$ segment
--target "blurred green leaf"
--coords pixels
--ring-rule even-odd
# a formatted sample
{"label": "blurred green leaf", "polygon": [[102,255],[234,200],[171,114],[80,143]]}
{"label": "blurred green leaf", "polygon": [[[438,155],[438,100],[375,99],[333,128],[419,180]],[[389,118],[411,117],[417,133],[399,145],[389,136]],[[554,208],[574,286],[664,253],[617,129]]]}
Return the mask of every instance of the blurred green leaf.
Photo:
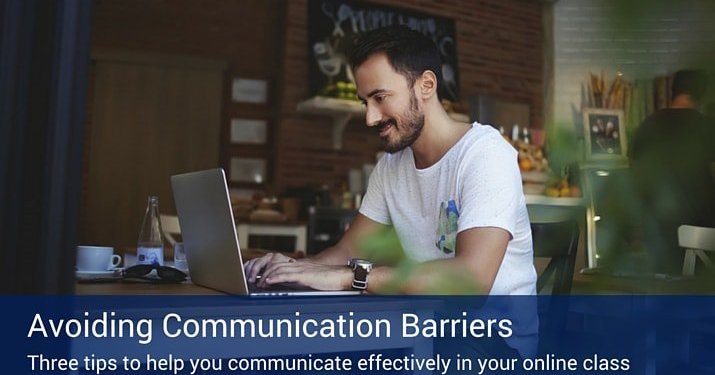
{"label": "blurred green leaf", "polygon": [[553,124],[546,127],[547,131],[545,149],[551,170],[557,173],[562,169],[573,165],[577,163],[581,160],[581,151],[572,125],[568,124]]}
{"label": "blurred green leaf", "polygon": [[406,256],[396,232],[393,227],[389,227],[384,230],[363,239],[359,246],[359,256],[370,260],[377,264],[395,265],[406,259]]}
{"label": "blurred green leaf", "polygon": [[394,273],[392,278],[380,292],[386,294],[397,294],[405,292],[405,283],[414,278],[424,277],[425,272],[438,275],[431,282],[423,284],[419,293],[424,294],[446,295],[451,294],[478,294],[481,289],[475,282],[472,275],[461,274],[453,272],[451,268],[438,262],[421,263],[411,259],[406,254],[394,229],[390,227],[371,236],[366,237],[359,246],[359,256],[368,259],[379,265],[389,265],[394,267]]}

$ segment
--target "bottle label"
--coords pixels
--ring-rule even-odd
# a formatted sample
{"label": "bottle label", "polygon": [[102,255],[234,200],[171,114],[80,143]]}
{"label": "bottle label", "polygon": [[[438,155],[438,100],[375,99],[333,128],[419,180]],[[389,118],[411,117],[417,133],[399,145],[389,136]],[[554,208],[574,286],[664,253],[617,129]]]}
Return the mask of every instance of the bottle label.
{"label": "bottle label", "polygon": [[140,246],[137,250],[137,263],[140,264],[156,265],[160,265],[160,266],[164,264],[163,249],[162,247],[146,247]]}

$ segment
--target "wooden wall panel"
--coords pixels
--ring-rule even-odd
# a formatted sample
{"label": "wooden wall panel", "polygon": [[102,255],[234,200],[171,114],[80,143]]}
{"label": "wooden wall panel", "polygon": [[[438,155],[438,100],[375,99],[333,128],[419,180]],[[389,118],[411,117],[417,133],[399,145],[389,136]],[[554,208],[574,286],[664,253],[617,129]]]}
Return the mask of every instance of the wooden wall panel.
{"label": "wooden wall panel", "polygon": [[221,89],[225,64],[212,61],[202,66],[195,62],[175,64],[176,59],[166,57],[146,59],[134,55],[128,59],[111,55],[95,56],[94,116],[87,161],[86,220],[80,231],[83,243],[125,246],[135,244],[149,195],[157,195],[160,200],[160,210],[165,213],[176,213],[170,183],[170,175],[215,167],[219,160],[219,134],[221,114]]}

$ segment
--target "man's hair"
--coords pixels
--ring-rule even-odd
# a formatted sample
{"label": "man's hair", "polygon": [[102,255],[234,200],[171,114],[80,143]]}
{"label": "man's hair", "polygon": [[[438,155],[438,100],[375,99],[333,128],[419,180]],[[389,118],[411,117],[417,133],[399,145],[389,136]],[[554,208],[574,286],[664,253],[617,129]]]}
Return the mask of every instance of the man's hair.
{"label": "man's hair", "polygon": [[416,80],[424,71],[429,70],[433,72],[437,78],[437,88],[442,84],[442,63],[438,49],[432,40],[419,32],[404,26],[391,26],[373,30],[359,36],[350,56],[350,64],[353,71],[373,55],[379,53],[385,53],[392,68],[406,78],[411,88]]}
{"label": "man's hair", "polygon": [[682,94],[687,94],[691,96],[693,100],[698,101],[703,97],[707,87],[707,76],[705,72],[700,70],[680,70],[675,73],[672,83],[672,98]]}

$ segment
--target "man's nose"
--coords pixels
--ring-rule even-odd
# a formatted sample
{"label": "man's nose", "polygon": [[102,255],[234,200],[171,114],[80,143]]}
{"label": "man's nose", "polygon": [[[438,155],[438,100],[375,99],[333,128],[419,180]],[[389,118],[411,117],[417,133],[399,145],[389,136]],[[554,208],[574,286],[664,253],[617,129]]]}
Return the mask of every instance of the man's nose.
{"label": "man's nose", "polygon": [[375,107],[368,104],[366,107],[366,123],[368,127],[372,127],[377,125],[381,122],[382,118],[382,114]]}

